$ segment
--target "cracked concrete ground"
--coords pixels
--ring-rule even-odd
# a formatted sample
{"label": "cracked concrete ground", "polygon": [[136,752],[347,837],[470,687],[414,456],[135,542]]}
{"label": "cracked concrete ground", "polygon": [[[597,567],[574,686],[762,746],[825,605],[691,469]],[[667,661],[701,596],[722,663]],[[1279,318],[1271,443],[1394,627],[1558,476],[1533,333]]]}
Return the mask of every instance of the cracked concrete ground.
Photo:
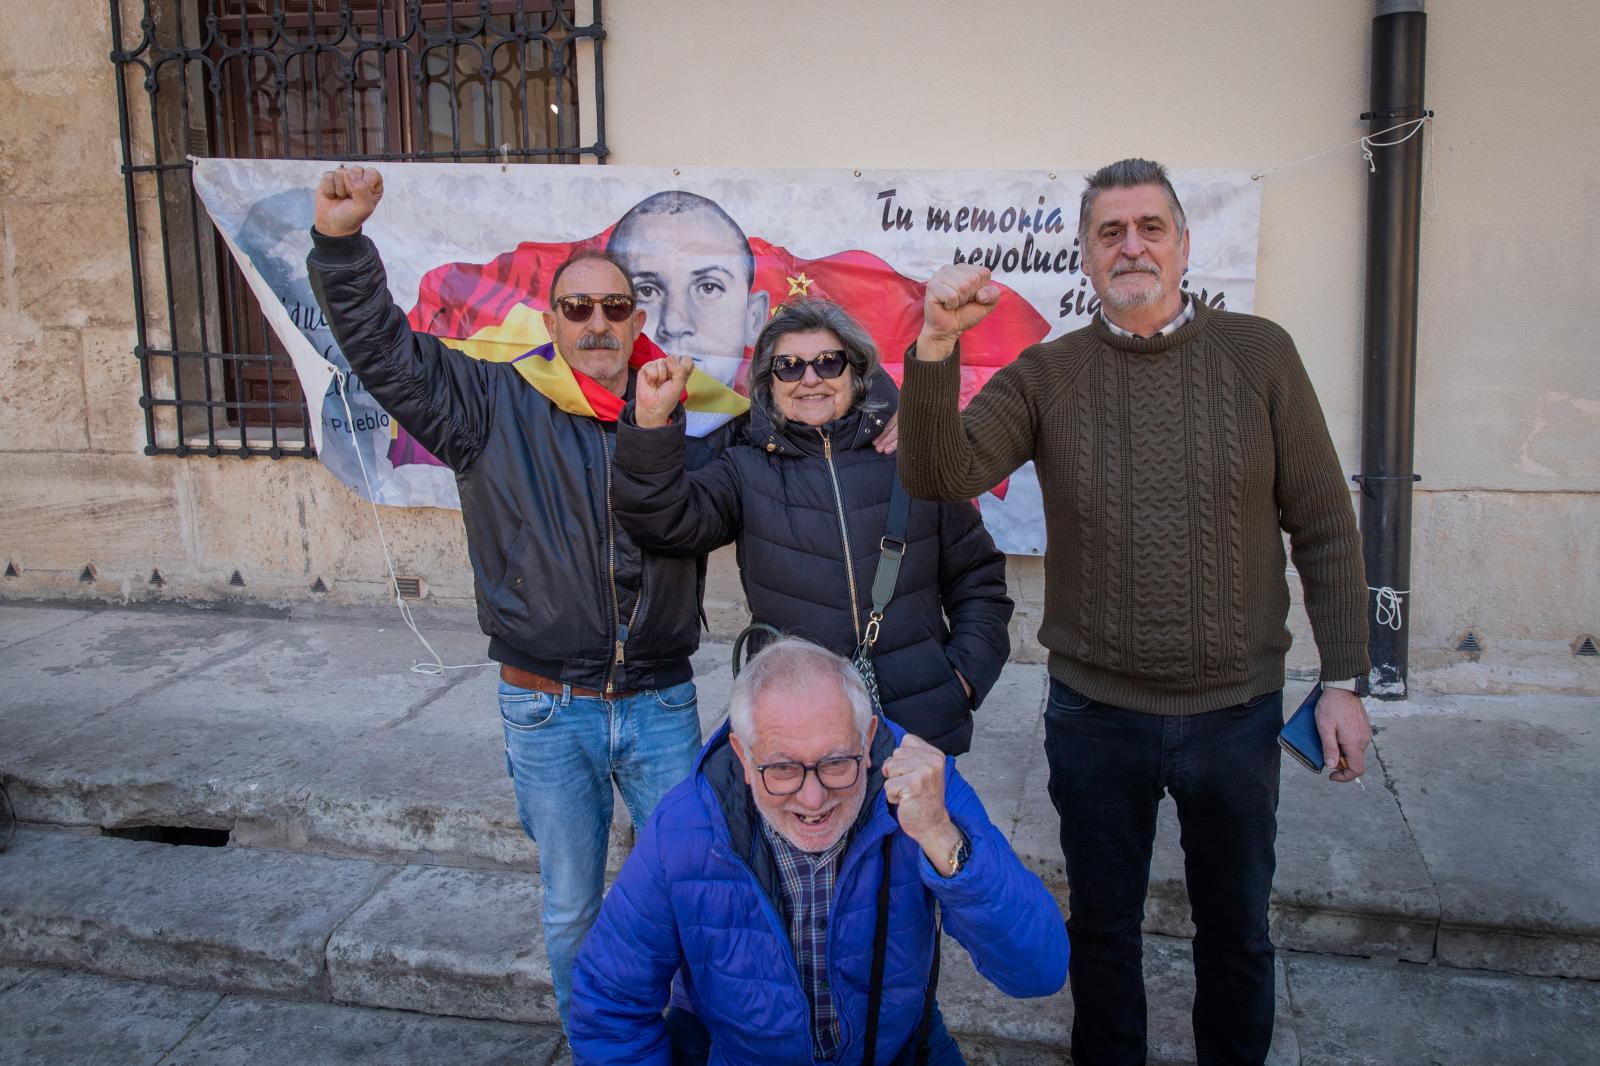
{"label": "cracked concrete ground", "polygon": [[[191,930],[196,952],[238,995],[284,994],[545,1025],[552,1016],[535,933],[537,853],[518,827],[487,669],[426,677],[408,669],[424,649],[391,617],[283,618],[173,608],[124,610],[3,604],[0,613],[0,769],[21,817],[47,837],[134,825],[204,826],[232,834],[211,870],[254,857],[333,864],[329,899],[339,923],[299,946],[248,922]],[[1559,1030],[1564,1011],[1590,1010],[1600,966],[1600,700],[1577,697],[1419,697],[1406,704],[1374,704],[1375,748],[1366,788],[1336,787],[1286,762],[1272,922],[1283,955],[1278,1062],[1427,1061],[1449,1042],[1405,1011],[1506,1002],[1464,1029],[1504,1052],[1480,1061],[1533,1061],[1522,1050],[1547,1048],[1546,1061],[1569,1061],[1521,1027],[1531,1018]],[[119,917],[95,875],[59,858],[44,864],[67,881],[0,878],[0,893],[33,882],[50,905],[34,907],[33,956],[0,934],[0,956],[182,984],[198,980],[158,947],[152,929],[184,927],[188,908],[218,908],[184,893],[176,858],[141,873],[145,894],[175,889],[167,912],[136,907]],[[980,713],[973,749],[959,764],[1023,859],[1067,902],[1042,751],[1043,668],[1010,664]],[[1187,1051],[1187,904],[1171,802],[1163,803],[1146,925],[1151,938],[1152,1052],[1181,1062]],[[1067,996],[1022,1013],[953,977],[949,1014],[976,1038],[974,1062],[1050,1061],[1066,1040]],[[727,646],[707,645],[696,658],[703,730],[720,721],[731,681]],[[436,921],[412,929],[405,912],[440,914],[499,892],[508,927],[477,917],[479,940]],[[473,630],[423,622],[447,664],[481,662],[484,639]],[[624,856],[632,833],[622,819],[613,827],[613,866]],[[1289,707],[1306,686],[1290,683]]]}

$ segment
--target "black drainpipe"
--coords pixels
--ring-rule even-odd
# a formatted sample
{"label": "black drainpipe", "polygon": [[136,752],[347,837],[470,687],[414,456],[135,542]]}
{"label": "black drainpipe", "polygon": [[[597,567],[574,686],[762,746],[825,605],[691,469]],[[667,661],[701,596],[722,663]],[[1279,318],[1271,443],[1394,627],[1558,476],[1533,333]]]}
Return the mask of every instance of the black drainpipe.
{"label": "black drainpipe", "polygon": [[[1413,457],[1423,136],[1421,130],[1395,147],[1373,149],[1376,171],[1369,176],[1361,474],[1354,476],[1360,487],[1360,516],[1367,580],[1369,591],[1369,650],[1372,662],[1371,695],[1381,699],[1405,699],[1412,598],[1409,593],[1412,513]],[[1422,0],[1379,0],[1372,26],[1371,111],[1363,115],[1371,135],[1428,114],[1423,104],[1426,19]],[[1413,128],[1407,127],[1375,137],[1378,142],[1395,141]]]}

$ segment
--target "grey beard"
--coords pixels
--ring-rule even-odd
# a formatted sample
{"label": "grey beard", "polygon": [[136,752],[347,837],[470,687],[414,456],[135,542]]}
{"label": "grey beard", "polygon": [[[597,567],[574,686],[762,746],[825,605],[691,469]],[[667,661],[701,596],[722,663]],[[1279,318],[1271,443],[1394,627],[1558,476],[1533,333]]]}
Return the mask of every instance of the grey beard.
{"label": "grey beard", "polygon": [[1115,264],[1108,273],[1108,284],[1123,275],[1133,273],[1149,273],[1155,280],[1155,284],[1150,288],[1138,294],[1123,296],[1109,294],[1102,298],[1102,302],[1117,311],[1128,311],[1158,302],[1166,295],[1166,289],[1155,263],[1143,256],[1133,261],[1122,260]]}
{"label": "grey beard", "polygon": [[1123,296],[1108,291],[1102,299],[1102,303],[1117,311],[1128,311],[1158,302],[1166,296],[1166,287],[1159,275],[1155,275],[1156,283],[1144,291]]}

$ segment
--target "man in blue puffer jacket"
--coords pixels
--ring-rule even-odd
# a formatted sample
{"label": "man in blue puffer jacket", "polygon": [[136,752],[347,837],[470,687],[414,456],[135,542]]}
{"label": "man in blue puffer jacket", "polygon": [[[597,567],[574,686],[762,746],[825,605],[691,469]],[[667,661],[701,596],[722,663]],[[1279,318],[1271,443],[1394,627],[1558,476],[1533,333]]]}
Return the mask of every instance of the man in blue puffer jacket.
{"label": "man in blue puffer jacket", "polygon": [[[710,1063],[780,1063],[911,1063],[925,1034],[934,1065],[964,1061],[928,996],[939,904],[945,930],[969,952],[978,971],[1009,996],[1049,996],[1065,982],[1069,947],[1061,915],[1044,885],[1024,868],[953,763],[937,749],[874,715],[865,690],[849,662],[802,639],[779,640],[750,661],[733,688],[729,721],[702,750],[693,775],[661,800],[605,902],[575,965],[569,1032],[575,1063],[658,1063],[688,1060],[693,1042],[708,1044]],[[887,863],[887,925],[874,1047],[867,1048],[875,935]],[[680,968],[684,983],[665,1019],[662,1013]]]}

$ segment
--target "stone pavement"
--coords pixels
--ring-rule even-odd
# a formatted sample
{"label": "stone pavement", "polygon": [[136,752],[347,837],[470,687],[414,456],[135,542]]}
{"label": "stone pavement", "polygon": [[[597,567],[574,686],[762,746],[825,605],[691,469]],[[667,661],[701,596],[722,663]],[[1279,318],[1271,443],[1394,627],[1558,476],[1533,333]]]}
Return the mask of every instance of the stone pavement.
{"label": "stone pavement", "polygon": [[[0,1017],[28,1023],[1,1027],[0,1061],[233,1061],[225,1032],[275,1034],[258,1042],[284,1061],[548,1061],[559,1044],[536,916],[536,851],[519,829],[494,712],[491,670],[456,670],[439,679],[408,671],[422,648],[393,616],[302,618],[170,608],[125,610],[0,604],[0,774],[26,827],[0,861],[0,967]],[[1493,696],[1375,705],[1376,758],[1363,789],[1332,786],[1285,760],[1273,926],[1282,954],[1275,1063],[1589,1061],[1581,1019],[1600,1012],[1600,728],[1600,700]],[[1042,753],[1043,669],[1011,664],[981,713],[973,750],[960,764],[1021,856],[1066,900]],[[1063,1062],[1071,1011],[1067,995],[1031,1005],[1004,1002],[951,950],[940,1001],[974,1062]],[[1167,1063],[1190,1059],[1188,926],[1175,824],[1164,804],[1147,924],[1152,1056]],[[108,1042],[129,1041],[127,1057],[35,1054],[88,1038],[89,1022],[64,1023],[44,1004],[102,993],[125,1007],[96,1016]],[[707,645],[696,660],[705,729],[721,718],[730,681],[727,646]],[[481,662],[484,638],[450,618],[423,625],[447,663]],[[171,827],[208,830],[228,847],[178,847],[101,833],[177,839]],[[405,1060],[381,1049],[399,1040],[461,1051]],[[324,1023],[331,1037],[317,1054],[292,1052]],[[620,863],[631,833],[619,818],[611,857]]]}

